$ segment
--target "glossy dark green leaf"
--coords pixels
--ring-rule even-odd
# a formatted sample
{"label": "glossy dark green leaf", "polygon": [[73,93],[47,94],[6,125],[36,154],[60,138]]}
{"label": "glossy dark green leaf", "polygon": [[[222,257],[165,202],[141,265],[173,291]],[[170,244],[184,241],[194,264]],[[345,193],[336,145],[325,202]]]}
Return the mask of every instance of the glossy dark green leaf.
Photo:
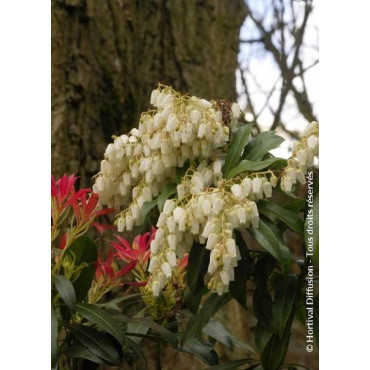
{"label": "glossy dark green leaf", "polygon": [[67,356],[71,358],[79,358],[86,359],[93,362],[94,363],[102,365],[110,365],[110,363],[104,360],[98,356],[93,353],[89,351],[89,349],[81,345],[72,345],[74,346],[69,346],[66,352]]}
{"label": "glossy dark green leaf", "polygon": [[260,358],[263,369],[274,370],[279,369],[285,358],[286,353],[288,345],[288,340],[283,341],[280,337],[276,335],[272,335],[270,339],[264,348],[261,354]]}
{"label": "glossy dark green leaf", "polygon": [[[142,323],[128,323],[127,326],[127,332],[135,334],[145,334],[149,331],[149,327],[146,325]],[[146,310],[144,307],[144,309],[140,311],[132,317],[137,318],[143,318]],[[141,337],[137,337],[131,336],[131,340],[138,344],[142,339]]]}
{"label": "glossy dark green leaf", "polygon": [[53,278],[54,283],[56,289],[65,303],[71,312],[75,310],[76,300],[76,296],[73,285],[72,284],[65,276],[61,275],[54,275]]}
{"label": "glossy dark green leaf", "polygon": [[51,369],[53,370],[58,368],[58,346],[57,342],[58,336],[58,324],[56,315],[52,307],[51,310]]}
{"label": "glossy dark green leaf", "polygon": [[280,338],[282,337],[285,331],[288,320],[292,313],[294,303],[296,296],[298,283],[298,279],[296,275],[287,275],[279,285],[276,289],[275,296],[272,309],[273,313],[273,325],[276,331]]}
{"label": "glossy dark green leaf", "polygon": [[267,344],[271,338],[273,334],[272,330],[269,328],[264,326],[259,322],[258,322],[255,329],[255,342],[257,349],[259,353],[262,353]]}
{"label": "glossy dark green leaf", "polygon": [[185,288],[183,295],[183,301],[187,309],[189,309],[194,315],[197,313],[201,300],[202,296],[207,292],[207,289],[204,285],[204,288],[196,295],[194,295],[188,285]]}
{"label": "glossy dark green leaf", "polygon": [[158,195],[157,202],[159,211],[162,212],[165,202],[171,195],[176,194],[177,190],[177,184],[175,183],[168,183],[163,189],[163,190],[159,196]]}
{"label": "glossy dark green leaf", "polygon": [[113,316],[103,309],[95,305],[86,303],[78,303],[76,306],[77,313],[84,317],[91,322],[95,324],[100,328],[106,332],[112,335],[123,346],[126,342],[126,337],[123,330]]}
{"label": "glossy dark green leaf", "polygon": [[208,266],[209,262],[210,251],[205,248],[205,245],[198,243],[194,243],[191,248],[188,259],[187,272],[186,277],[188,285],[195,296],[200,293],[204,286],[204,276],[207,271]]}
{"label": "glossy dark green leaf", "polygon": [[237,360],[233,360],[214,366],[209,367],[208,369],[211,370],[234,370],[241,366],[249,363],[254,361],[256,360],[250,359],[241,359]]}
{"label": "glossy dark green leaf", "polygon": [[177,348],[177,336],[176,334],[171,332],[162,326],[146,318],[131,318],[121,314],[115,314],[114,317],[118,320],[125,323],[135,323],[145,325],[158,334],[175,348]]}
{"label": "glossy dark green leaf", "polygon": [[226,304],[231,300],[232,296],[230,293],[226,293],[220,296],[214,293],[215,294],[210,295],[196,315],[189,318],[181,338],[181,345],[183,345],[187,340],[195,335],[200,333],[202,329],[215,314]]}
{"label": "glossy dark green leaf", "polygon": [[301,217],[296,213],[275,204],[270,201],[265,200],[261,200],[258,204],[258,208],[259,212],[269,217],[274,216],[282,221],[292,230],[301,235],[303,235],[304,223]]}
{"label": "glossy dark green leaf", "polygon": [[246,159],[254,161],[258,161],[262,160],[267,153],[271,150],[277,148],[284,140],[281,136],[276,135],[274,131],[266,131],[258,135],[248,143],[246,147],[243,155],[243,159]]}
{"label": "glossy dark green leaf", "polygon": [[128,349],[129,349],[139,358],[143,361],[144,365],[144,369],[148,368],[147,367],[147,360],[143,353],[141,349],[141,346],[130,338],[128,336],[126,345]]}
{"label": "glossy dark green leaf", "polygon": [[228,174],[238,163],[250,136],[250,132],[252,127],[251,123],[246,125],[242,126],[238,129],[234,135],[233,139],[230,144],[228,150],[224,165],[223,166],[223,174],[225,178],[229,175]]}
{"label": "glossy dark green leaf", "polygon": [[239,164],[230,170],[227,176],[228,179],[230,179],[241,173],[249,171],[259,171],[263,169],[267,168],[274,164],[274,165],[278,165],[285,166],[287,162],[285,159],[279,158],[271,158],[261,161],[242,160]]}
{"label": "glossy dark green leaf", "polygon": [[249,228],[248,231],[254,239],[278,261],[280,266],[284,272],[288,272],[290,268],[291,262],[290,253],[289,249],[285,244],[281,236],[277,227],[271,222],[267,220],[260,218],[259,225],[258,229],[254,228]]}
{"label": "glossy dark green leaf", "polygon": [[307,202],[306,203],[306,199],[300,198],[297,199],[291,203],[284,206],[284,208],[290,211],[298,213],[299,212],[301,212],[305,210]]}
{"label": "glossy dark green leaf", "polygon": [[141,218],[143,222],[149,214],[152,209],[157,205],[157,199],[155,199],[151,201],[147,201],[143,203],[141,210]]}
{"label": "glossy dark green leaf", "polygon": [[84,263],[88,265],[82,269],[79,276],[73,283],[74,288],[76,295],[77,302],[83,301],[86,297],[87,293],[91,286],[92,281],[95,275],[95,268],[94,264],[97,260],[97,248],[93,240],[84,235],[74,241],[70,246],[66,252],[66,256],[69,256],[70,258],[74,258],[76,266]]}
{"label": "glossy dark green leaf", "polygon": [[190,353],[194,355],[199,358],[208,365],[216,365],[219,363],[219,359],[216,351],[213,350],[212,346],[207,345],[203,343],[198,339],[194,338],[190,338],[187,342],[185,346],[183,347],[181,351],[184,352]]}
{"label": "glossy dark green leaf", "polygon": [[75,337],[91,352],[95,355],[105,360],[111,364],[118,366],[120,363],[120,357],[119,352],[113,340],[106,335],[99,331],[91,327],[86,326],[82,325],[75,324],[70,326],[69,324],[68,329],[72,334]]}
{"label": "glossy dark green leaf", "polygon": [[272,327],[272,299],[269,293],[264,288],[258,287],[255,291],[253,297],[253,304],[254,314],[260,324],[266,328]]}
{"label": "glossy dark green leaf", "polygon": [[272,255],[268,254],[264,254],[263,257],[258,260],[255,266],[254,273],[255,282],[257,286],[265,290],[268,290],[267,283],[268,280],[270,276],[276,267],[277,265],[277,261]]}
{"label": "glossy dark green leaf", "polygon": [[211,319],[208,323],[202,330],[203,333],[215,339],[222,344],[232,351],[234,346],[231,334],[228,331],[220,322],[215,320]]}

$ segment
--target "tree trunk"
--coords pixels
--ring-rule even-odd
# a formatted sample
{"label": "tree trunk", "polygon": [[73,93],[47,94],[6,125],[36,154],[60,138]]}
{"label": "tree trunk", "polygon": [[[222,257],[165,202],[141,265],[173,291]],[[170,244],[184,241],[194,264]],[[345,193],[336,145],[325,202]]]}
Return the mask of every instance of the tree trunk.
{"label": "tree trunk", "polygon": [[239,29],[246,15],[243,0],[63,0],[52,0],[52,172],[57,176],[66,173],[77,173],[81,178],[81,186],[91,186],[91,177],[97,173],[106,146],[111,140],[111,136],[121,134],[137,124],[140,113],[148,109],[150,92],[159,82],[171,85],[176,89],[206,98],[223,98],[236,101],[235,76],[239,39]]}

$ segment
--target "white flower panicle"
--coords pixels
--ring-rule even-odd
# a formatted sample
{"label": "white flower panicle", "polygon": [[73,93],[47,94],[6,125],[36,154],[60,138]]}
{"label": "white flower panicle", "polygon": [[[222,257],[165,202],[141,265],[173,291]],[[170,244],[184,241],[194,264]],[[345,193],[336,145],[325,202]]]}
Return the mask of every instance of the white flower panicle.
{"label": "white flower panicle", "polygon": [[[105,204],[118,209],[122,206],[131,202],[128,208],[119,214],[116,221],[119,231],[130,230],[136,225],[140,224],[140,209],[145,201],[150,201],[159,194],[164,185],[175,180],[176,167],[183,167],[185,162],[197,159],[209,159],[213,157],[217,149],[223,148],[229,140],[229,128],[223,121],[222,111],[214,101],[209,101],[192,96],[183,96],[167,86],[160,85],[157,89],[152,92],[150,102],[156,109],[142,114],[138,127],[131,130],[129,135],[114,137],[114,142],[108,145],[101,165],[101,169],[96,179],[93,190],[99,194],[99,199],[101,206]],[[207,184],[221,178],[222,162],[214,161],[213,170],[208,170],[204,177]],[[240,108],[235,104],[230,108],[231,122],[234,127],[240,114]],[[194,192],[204,186],[199,178],[195,178],[193,182]]]}
{"label": "white flower panicle", "polygon": [[286,192],[290,192],[296,183],[305,184],[306,182],[307,167],[313,164],[315,157],[319,158],[319,124],[316,122],[311,122],[305,129],[301,140],[294,144],[292,157],[288,161],[288,165],[284,170],[281,177],[281,189]]}
{"label": "white flower panicle", "polygon": [[239,249],[233,237],[234,229],[242,227],[252,227],[257,228],[259,224],[259,216],[256,201],[266,197],[271,197],[272,191],[272,185],[265,176],[251,179],[247,177],[230,180],[219,179],[219,173],[210,169],[218,169],[219,163],[214,161],[210,166],[203,160],[197,168],[189,168],[186,172],[177,188],[177,198],[167,200],[158,220],[156,237],[151,244],[151,258],[155,261],[150,263],[149,270],[151,274],[147,287],[155,296],[159,294],[171,277],[167,266],[176,267],[176,258],[189,251],[195,241],[201,244],[205,244],[205,248],[211,251],[208,272],[210,278],[208,286],[212,291],[222,294],[228,290],[229,282],[234,280],[234,269],[240,257]]}

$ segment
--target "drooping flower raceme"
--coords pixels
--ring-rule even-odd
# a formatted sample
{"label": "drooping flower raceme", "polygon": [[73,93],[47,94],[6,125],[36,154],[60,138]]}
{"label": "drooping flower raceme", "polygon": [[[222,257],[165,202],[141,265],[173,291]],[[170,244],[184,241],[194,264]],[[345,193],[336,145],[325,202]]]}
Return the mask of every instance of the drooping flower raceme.
{"label": "drooping flower raceme", "polygon": [[314,158],[319,156],[319,124],[316,122],[311,122],[304,130],[302,139],[294,144],[292,156],[288,161],[288,165],[283,172],[281,179],[281,188],[283,191],[290,192],[294,184],[298,182],[302,184],[306,183],[305,175],[307,174],[307,167],[314,162]]}
{"label": "drooping flower raceme", "polygon": [[[108,146],[93,190],[99,193],[102,204],[109,204],[117,207],[129,204],[117,217],[116,221],[119,231],[131,230],[142,222],[141,209],[144,203],[157,197],[165,185],[171,182],[177,182],[176,197],[166,201],[158,219],[156,235],[150,246],[151,254],[148,270],[150,274],[145,290],[157,297],[174,277],[179,258],[189,251],[194,242],[202,244],[210,251],[210,259],[208,269],[210,290],[222,294],[228,290],[229,282],[234,279],[234,269],[240,257],[240,252],[234,238],[234,230],[241,227],[259,227],[259,215],[256,203],[261,199],[271,197],[273,188],[277,186],[278,178],[273,171],[243,173],[229,180],[224,179],[222,173],[223,162],[222,155],[229,138],[230,130],[234,132],[240,111],[237,104],[227,105],[194,97],[182,96],[168,87],[161,86],[152,93],[151,102],[157,109],[143,114],[140,120],[139,129],[132,129],[129,136],[124,135],[114,138],[114,143]],[[312,123],[306,131],[306,136],[295,149],[287,167],[281,175],[281,186],[284,190],[289,189],[289,181],[294,184],[297,180],[301,182],[307,169],[298,158],[298,151],[307,151],[306,166],[311,163],[312,150],[316,156],[316,123]],[[187,165],[187,169],[180,182],[176,178],[176,168]]]}
{"label": "drooping flower raceme", "polygon": [[[156,109],[142,114],[138,128],[132,129],[129,135],[124,135],[114,138],[114,143],[108,145],[99,175],[93,188],[95,192],[99,193],[101,204],[108,204],[117,208],[122,205],[126,205],[131,202],[130,206],[121,213],[117,220],[118,231],[131,230],[136,225],[140,224],[140,209],[145,201],[149,201],[158,195],[165,184],[175,179],[175,167],[183,167],[186,161],[198,159],[209,159],[215,154],[215,150],[224,147],[229,138],[229,127],[223,120],[225,115],[217,103],[189,96],[182,96],[169,87],[160,86],[152,92],[151,103]],[[237,118],[229,113],[229,125],[236,128]]]}

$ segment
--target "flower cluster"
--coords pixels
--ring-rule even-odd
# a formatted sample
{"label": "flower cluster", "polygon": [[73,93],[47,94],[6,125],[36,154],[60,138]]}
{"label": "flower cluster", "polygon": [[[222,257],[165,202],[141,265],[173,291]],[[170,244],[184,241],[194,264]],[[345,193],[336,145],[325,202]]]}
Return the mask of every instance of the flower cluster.
{"label": "flower cluster", "polygon": [[294,184],[298,182],[302,184],[306,183],[305,175],[307,174],[307,167],[312,164],[313,164],[314,158],[319,156],[319,124],[316,122],[311,122],[304,130],[302,139],[294,144],[292,156],[288,161],[288,165],[283,172],[281,178],[281,189],[286,192],[290,192]]}
{"label": "flower cluster", "polygon": [[[107,204],[117,208],[130,202],[129,207],[119,214],[116,221],[119,231],[130,230],[141,222],[140,211],[143,204],[157,196],[165,184],[175,180],[176,167],[183,167],[186,162],[212,158],[217,150],[224,147],[228,141],[230,128],[236,128],[237,119],[240,114],[240,108],[235,104],[230,106],[227,112],[214,101],[209,101],[192,96],[182,96],[171,88],[161,85],[151,94],[151,104],[157,108],[142,114],[138,127],[131,130],[129,135],[124,135],[114,138],[114,143],[108,145],[105,154],[105,158],[101,164],[101,169],[93,188],[99,195],[101,204]],[[218,166],[220,174],[221,165]]]}
{"label": "flower cluster", "polygon": [[216,186],[212,186],[219,175],[220,162],[215,161],[212,166],[207,166],[206,162],[202,162],[196,169],[189,168],[181,182],[177,187],[177,199],[170,199],[165,202],[163,210],[158,219],[156,236],[151,245],[151,258],[149,268],[151,275],[147,288],[151,290],[154,295],[158,295],[172,276],[173,268],[176,264],[177,256],[181,256],[190,249],[194,241],[202,244],[206,244],[205,248],[211,251],[208,272],[210,276],[208,286],[212,291],[222,294],[228,290],[229,282],[234,279],[234,269],[240,256],[238,248],[233,237],[233,230],[242,227],[258,227],[259,217],[256,201],[265,197],[271,197],[272,191],[271,182],[265,177],[254,176],[253,180],[248,177],[230,180],[219,179]]}

